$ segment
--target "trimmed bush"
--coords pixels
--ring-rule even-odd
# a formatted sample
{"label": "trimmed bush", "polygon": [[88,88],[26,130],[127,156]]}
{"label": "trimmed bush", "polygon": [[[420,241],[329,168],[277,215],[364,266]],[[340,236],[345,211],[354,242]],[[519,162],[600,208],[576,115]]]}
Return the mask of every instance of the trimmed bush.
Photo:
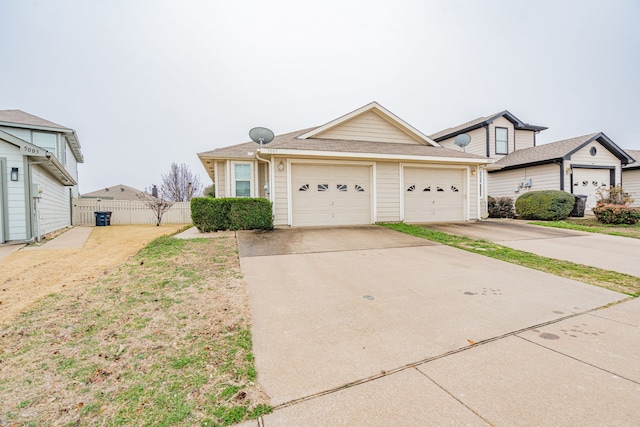
{"label": "trimmed bush", "polygon": [[640,219],[640,209],[631,207],[629,205],[617,204],[598,204],[593,210],[594,214],[600,222],[608,224],[636,224]]}
{"label": "trimmed bush", "polygon": [[491,196],[488,196],[488,214],[490,218],[513,218],[515,214],[514,209],[514,203],[512,198],[508,197],[501,197],[495,198]]}
{"label": "trimmed bush", "polygon": [[553,221],[567,218],[573,209],[575,201],[573,194],[558,190],[547,190],[543,191],[533,191],[523,194],[516,200],[515,205],[517,215],[526,219],[551,220]]}
{"label": "trimmed bush", "polygon": [[221,198],[217,199],[208,197],[202,197],[191,199],[191,213],[192,221],[199,231],[205,232],[224,230],[273,229],[272,203],[265,199],[253,198]]}

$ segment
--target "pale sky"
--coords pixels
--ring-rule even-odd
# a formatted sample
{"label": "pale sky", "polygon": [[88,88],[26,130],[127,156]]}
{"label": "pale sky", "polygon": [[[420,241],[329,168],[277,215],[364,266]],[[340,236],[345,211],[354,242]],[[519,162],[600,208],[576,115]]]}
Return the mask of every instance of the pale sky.
{"label": "pale sky", "polygon": [[79,166],[81,194],[121,183],[141,189],[160,183],[160,174],[168,172],[171,162],[188,164],[206,186],[211,183],[196,153],[249,141],[248,132],[254,126],[265,126],[280,134],[323,124],[375,100],[426,135],[506,109],[525,122],[550,128],[537,136],[540,144],[601,131],[622,148],[640,149],[640,0],[545,0],[337,1],[91,0],[0,0],[0,109],[19,109],[76,130],[86,162]]}

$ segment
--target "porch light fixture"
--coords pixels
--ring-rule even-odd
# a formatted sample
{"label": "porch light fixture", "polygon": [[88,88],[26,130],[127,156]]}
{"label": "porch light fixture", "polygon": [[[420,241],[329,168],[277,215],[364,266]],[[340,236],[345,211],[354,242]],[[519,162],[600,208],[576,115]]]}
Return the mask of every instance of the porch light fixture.
{"label": "porch light fixture", "polygon": [[278,169],[279,171],[283,171],[284,169],[284,165],[282,161],[280,161],[278,165]]}
{"label": "porch light fixture", "polygon": [[18,177],[19,169],[16,167],[12,167],[11,171],[10,176],[11,181],[18,181]]}
{"label": "porch light fixture", "polygon": [[477,172],[476,168],[471,168],[471,175],[475,176],[477,173]]}

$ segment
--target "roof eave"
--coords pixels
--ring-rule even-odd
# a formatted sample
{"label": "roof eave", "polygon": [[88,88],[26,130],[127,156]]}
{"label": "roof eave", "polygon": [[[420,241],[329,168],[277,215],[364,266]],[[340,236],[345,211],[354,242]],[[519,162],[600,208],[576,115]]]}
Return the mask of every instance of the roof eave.
{"label": "roof eave", "polygon": [[498,169],[489,172],[504,171],[523,168],[527,167],[531,167],[548,164],[559,163],[563,160],[562,156],[554,158],[523,163],[511,165],[507,165],[503,166],[496,164],[496,166],[502,166]]}
{"label": "roof eave", "polygon": [[61,127],[56,127],[40,125],[28,124],[18,123],[7,121],[0,121],[0,126],[4,126],[11,127],[28,129],[48,131],[65,133],[74,132],[72,129]]}
{"label": "roof eave", "polygon": [[[258,151],[262,154],[292,157],[307,157],[344,158],[352,159],[373,160],[417,161],[445,163],[486,164],[490,164],[495,163],[493,159],[481,157],[476,158],[466,157],[449,157],[397,154],[389,154],[328,151],[310,150],[281,149],[263,149]],[[214,160],[248,160],[249,156],[242,158],[234,156],[213,156],[209,155],[205,156],[199,154],[202,164],[207,168],[204,158],[208,158]]]}

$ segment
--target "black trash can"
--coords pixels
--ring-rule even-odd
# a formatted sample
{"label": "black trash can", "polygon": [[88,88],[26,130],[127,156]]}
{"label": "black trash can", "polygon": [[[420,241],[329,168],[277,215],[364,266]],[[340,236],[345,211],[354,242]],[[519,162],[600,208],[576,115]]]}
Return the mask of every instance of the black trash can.
{"label": "black trash can", "polygon": [[575,200],[574,204],[574,208],[570,214],[571,217],[584,217],[586,207],[587,195],[574,195]]}
{"label": "black trash can", "polygon": [[110,226],[110,220],[112,212],[110,211],[96,211],[95,213],[94,211],[95,219],[95,225],[98,226]]}

